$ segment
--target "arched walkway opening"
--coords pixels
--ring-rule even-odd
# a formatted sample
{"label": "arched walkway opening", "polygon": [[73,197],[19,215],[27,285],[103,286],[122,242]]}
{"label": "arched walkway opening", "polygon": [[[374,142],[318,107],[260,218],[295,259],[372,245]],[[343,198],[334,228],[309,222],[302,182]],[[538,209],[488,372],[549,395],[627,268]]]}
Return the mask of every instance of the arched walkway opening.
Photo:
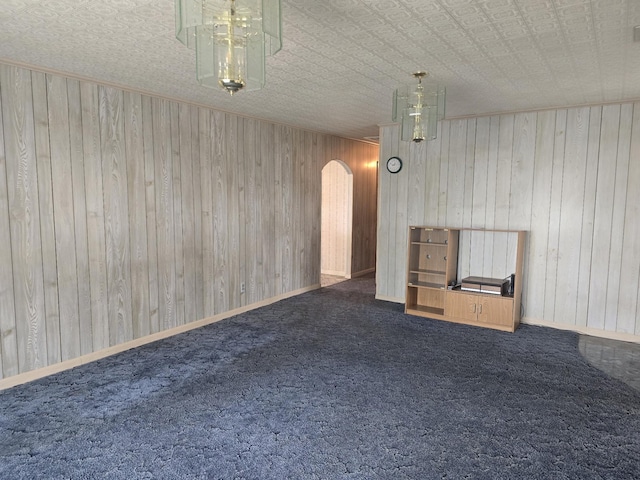
{"label": "arched walkway opening", "polygon": [[321,273],[325,276],[330,276],[346,278],[351,278],[352,252],[353,198],[353,174],[347,164],[340,160],[332,160],[325,165],[322,170],[322,201],[321,240]]}

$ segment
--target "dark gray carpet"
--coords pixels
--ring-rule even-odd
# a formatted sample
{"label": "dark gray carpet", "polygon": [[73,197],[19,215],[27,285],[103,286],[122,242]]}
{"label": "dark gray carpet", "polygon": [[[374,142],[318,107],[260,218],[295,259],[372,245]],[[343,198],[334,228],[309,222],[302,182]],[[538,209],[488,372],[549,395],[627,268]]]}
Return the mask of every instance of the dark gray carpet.
{"label": "dark gray carpet", "polygon": [[640,478],[640,393],[590,366],[579,354],[576,334],[527,325],[511,334],[405,316],[400,305],[373,300],[373,279],[352,280],[293,298],[237,317],[0,393],[0,478],[7,479],[109,478],[332,479],[530,478],[615,479]]}

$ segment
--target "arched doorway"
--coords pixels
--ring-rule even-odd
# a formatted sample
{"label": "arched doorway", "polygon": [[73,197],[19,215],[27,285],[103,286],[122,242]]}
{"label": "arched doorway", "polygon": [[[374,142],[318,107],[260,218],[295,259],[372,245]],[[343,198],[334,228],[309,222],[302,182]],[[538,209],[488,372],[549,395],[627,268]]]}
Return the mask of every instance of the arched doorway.
{"label": "arched doorway", "polygon": [[342,160],[332,160],[322,168],[322,201],[321,240],[321,274],[326,275],[347,278],[351,278],[353,194],[353,174],[349,167]]}

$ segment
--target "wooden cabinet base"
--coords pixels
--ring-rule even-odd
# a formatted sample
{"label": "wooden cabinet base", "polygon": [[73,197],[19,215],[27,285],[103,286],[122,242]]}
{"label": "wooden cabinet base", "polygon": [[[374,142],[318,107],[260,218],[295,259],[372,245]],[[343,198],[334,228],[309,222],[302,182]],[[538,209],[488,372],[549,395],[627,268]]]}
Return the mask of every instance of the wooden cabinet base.
{"label": "wooden cabinet base", "polygon": [[430,312],[431,308],[419,306],[414,308],[406,307],[405,309],[405,313],[431,319],[455,323],[475,326],[509,332],[514,332],[517,327],[517,324],[504,325],[482,322],[475,320],[471,320],[463,318],[459,318],[441,314],[434,312]]}

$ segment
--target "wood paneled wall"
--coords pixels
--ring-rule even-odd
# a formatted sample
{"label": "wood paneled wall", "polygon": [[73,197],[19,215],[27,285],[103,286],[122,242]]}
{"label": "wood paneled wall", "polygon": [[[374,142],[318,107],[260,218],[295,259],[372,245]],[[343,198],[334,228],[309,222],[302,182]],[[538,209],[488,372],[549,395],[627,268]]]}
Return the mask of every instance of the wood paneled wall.
{"label": "wood paneled wall", "polygon": [[[371,193],[375,200],[376,182],[365,167],[378,152],[375,146],[76,80],[0,64],[0,379],[46,366],[318,284],[320,272],[321,167],[333,158],[342,158],[354,172],[354,199],[358,208],[370,211]],[[375,249],[375,234],[367,237],[371,221],[366,217],[353,229],[360,246]],[[376,250],[361,253],[358,261],[372,269]]]}
{"label": "wood paneled wall", "polygon": [[398,142],[398,126],[386,126],[381,129],[380,162],[392,155],[399,155],[407,166],[396,176],[382,170],[380,178],[379,253],[377,264],[377,297],[404,301],[407,225],[424,225],[516,229],[528,230],[523,298],[524,316],[530,320],[625,334],[640,335],[640,103],[564,109],[446,121],[440,122],[437,140],[423,144]]}

